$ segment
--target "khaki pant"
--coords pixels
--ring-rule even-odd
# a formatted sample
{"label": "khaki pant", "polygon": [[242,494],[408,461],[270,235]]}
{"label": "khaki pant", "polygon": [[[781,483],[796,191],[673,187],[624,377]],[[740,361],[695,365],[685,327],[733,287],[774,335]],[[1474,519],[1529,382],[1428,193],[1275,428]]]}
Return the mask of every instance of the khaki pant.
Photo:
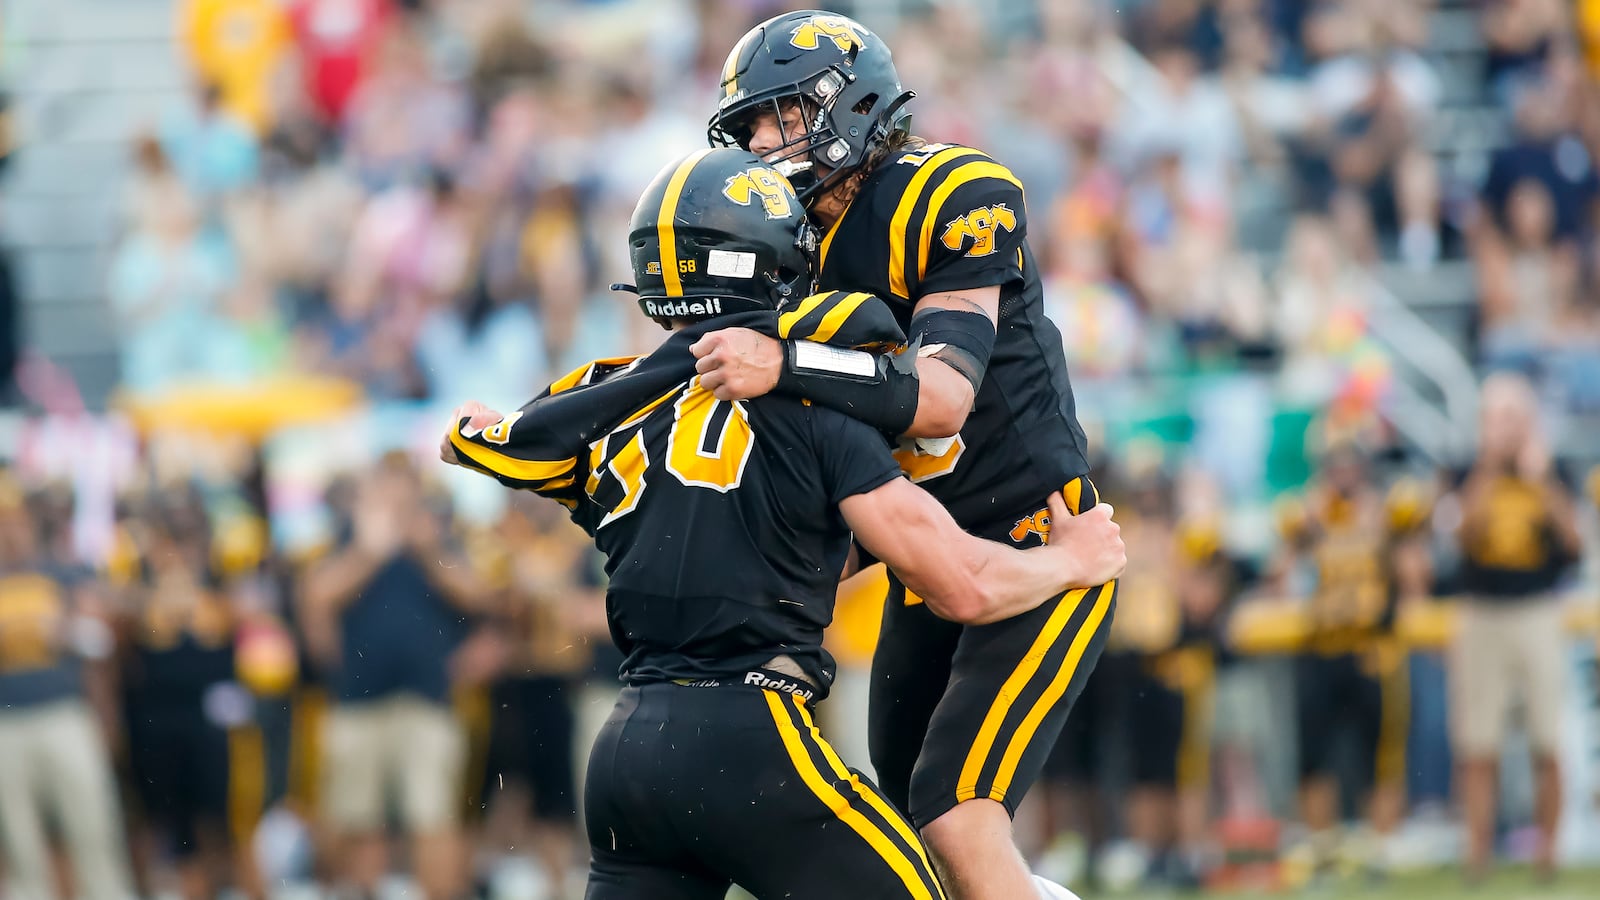
{"label": "khaki pant", "polygon": [[1452,740],[1458,757],[1498,757],[1510,727],[1513,711],[1520,705],[1529,740],[1536,752],[1553,755],[1559,751],[1565,698],[1568,643],[1563,629],[1562,608],[1558,598],[1539,597],[1498,602],[1468,601],[1461,605],[1456,636],[1449,658],[1449,694]]}
{"label": "khaki pant", "polygon": [[73,868],[80,896],[88,900],[122,900],[131,896],[115,783],[103,737],[89,709],[79,700],[66,700],[37,706],[0,711],[0,839],[13,891],[9,896],[22,900],[44,900],[55,896],[54,879],[44,824],[47,818],[57,824]]}
{"label": "khaki pant", "polygon": [[338,704],[329,712],[324,733],[325,758],[323,797],[329,824],[344,832],[373,832],[384,828],[386,803],[391,791],[397,791],[397,806],[404,829],[411,834],[435,831],[455,825],[461,804],[466,747],[465,733],[450,708],[413,695],[403,694],[369,703]]}

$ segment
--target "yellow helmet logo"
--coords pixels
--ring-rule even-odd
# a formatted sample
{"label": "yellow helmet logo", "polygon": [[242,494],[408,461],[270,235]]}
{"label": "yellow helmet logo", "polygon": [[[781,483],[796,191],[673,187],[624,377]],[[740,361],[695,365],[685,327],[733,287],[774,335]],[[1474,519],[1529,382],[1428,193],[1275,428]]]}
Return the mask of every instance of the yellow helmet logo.
{"label": "yellow helmet logo", "polygon": [[786,178],[774,169],[763,167],[752,167],[727,179],[723,193],[729,199],[742,206],[748,206],[755,200],[759,199],[768,219],[791,217],[793,211],[789,198],[792,190]]}
{"label": "yellow helmet logo", "polygon": [[818,49],[823,39],[831,40],[841,52],[848,53],[852,47],[863,47],[865,43],[864,28],[844,16],[818,15],[806,20],[797,27],[791,36],[791,44],[799,49],[812,50]]}

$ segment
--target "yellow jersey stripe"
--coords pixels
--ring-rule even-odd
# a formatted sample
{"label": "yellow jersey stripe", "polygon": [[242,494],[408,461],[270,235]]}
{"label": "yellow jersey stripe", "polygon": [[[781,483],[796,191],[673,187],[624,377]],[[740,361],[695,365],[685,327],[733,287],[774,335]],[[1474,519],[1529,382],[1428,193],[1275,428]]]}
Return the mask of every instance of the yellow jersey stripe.
{"label": "yellow jersey stripe", "polygon": [[1074,516],[1079,515],[1082,511],[1081,507],[1083,478],[1075,478],[1063,487],[1063,498],[1069,510]]}
{"label": "yellow jersey stripe", "polygon": [[834,336],[852,314],[865,302],[871,298],[870,294],[858,292],[848,295],[823,317],[816,332],[809,338],[814,341],[826,342]]}
{"label": "yellow jersey stripe", "polygon": [[983,178],[993,178],[1009,182],[1021,190],[1022,185],[1009,170],[997,163],[987,160],[981,160],[964,164],[954,169],[935,191],[930,200],[920,233],[918,267],[919,278],[925,276],[928,256],[931,248],[933,232],[939,220],[943,204],[954,191],[967,184]]}
{"label": "yellow jersey stripe", "polygon": [[779,320],[779,333],[781,337],[792,337],[790,333],[804,317],[808,315],[819,307],[837,292],[820,292],[803,299],[795,309],[780,315]]}
{"label": "yellow jersey stripe", "polygon": [[957,795],[958,803],[977,797],[976,786],[995,743],[1000,729],[1011,708],[1013,699],[1019,697],[1040,666],[1049,648],[1059,636],[1089,589],[1079,589],[1069,593],[1063,597],[1020,663],[1007,679],[987,713],[972,747],[968,753],[958,780]]}
{"label": "yellow jersey stripe", "polygon": [[601,366],[617,366],[626,365],[635,361],[641,357],[636,355],[598,359],[577,368],[562,377],[551,384],[548,390],[549,395],[558,394],[589,382],[594,371]]}
{"label": "yellow jersey stripe", "polygon": [[[845,765],[828,742],[820,734],[799,695],[791,695],[791,701],[798,711],[803,722],[828,762],[837,779],[848,780],[852,788],[870,806],[883,817],[908,845],[913,848],[923,865],[932,873],[933,868],[920,839],[900,812],[896,810],[876,791],[862,784],[860,778]],[[932,880],[940,898],[944,899],[945,895],[936,878]]]}
{"label": "yellow jersey stripe", "polygon": [[1110,609],[1115,587],[1115,581],[1099,586],[1093,606],[1074,638],[1064,663],[1013,734],[993,783],[993,791],[999,797],[1005,797],[1021,758],[1042,720],[1064,694],[1078,670],[1082,658]]}
{"label": "yellow jersey stripe", "polygon": [[691,171],[712,149],[708,148],[696,152],[681,163],[670,178],[663,196],[658,219],[658,235],[660,247],[662,271],[666,295],[670,297],[679,297],[683,295],[678,268],[679,263],[675,243],[675,215],[684,185]]}
{"label": "yellow jersey stripe", "polygon": [[899,877],[911,896],[923,900],[933,900],[933,895],[928,889],[915,864],[883,831],[875,826],[824,778],[803,744],[802,736],[785,710],[783,702],[775,691],[763,691],[783,744],[802,781],[812,793],[828,807],[840,821],[861,836]]}
{"label": "yellow jersey stripe", "polygon": [[846,206],[839,216],[828,229],[820,245],[817,266],[819,273],[826,264],[827,259],[833,240],[850,209],[855,199],[852,198],[851,203]]}
{"label": "yellow jersey stripe", "polygon": [[928,182],[934,173],[947,162],[967,156],[981,156],[981,152],[972,148],[954,147],[937,152],[920,166],[909,183],[891,220],[890,239],[889,280],[891,291],[894,295],[906,299],[910,299],[904,272],[905,267],[906,241],[911,216]]}
{"label": "yellow jersey stripe", "polygon": [[612,433],[629,427],[640,421],[668,400],[673,398],[686,388],[687,384],[680,384],[644,406],[632,414],[615,428]]}
{"label": "yellow jersey stripe", "polygon": [[575,483],[575,475],[568,475],[563,477],[547,481],[538,487],[540,492],[561,490],[570,486]]}
{"label": "yellow jersey stripe", "polygon": [[459,427],[453,427],[450,433],[451,441],[456,450],[492,473],[521,481],[534,482],[543,482],[558,478],[569,473],[577,463],[575,457],[551,461],[524,460],[509,456],[472,442],[461,435]]}

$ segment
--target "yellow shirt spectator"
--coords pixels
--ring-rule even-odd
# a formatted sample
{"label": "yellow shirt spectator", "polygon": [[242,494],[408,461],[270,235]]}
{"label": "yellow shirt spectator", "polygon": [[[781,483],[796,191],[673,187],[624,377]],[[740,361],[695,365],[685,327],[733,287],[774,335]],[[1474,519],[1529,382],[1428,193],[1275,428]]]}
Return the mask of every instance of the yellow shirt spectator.
{"label": "yellow shirt spectator", "polygon": [[269,85],[273,70],[281,59],[291,36],[288,18],[278,0],[185,0],[180,10],[180,33],[191,63],[202,80],[219,87],[224,108],[259,132],[267,126],[269,117]]}

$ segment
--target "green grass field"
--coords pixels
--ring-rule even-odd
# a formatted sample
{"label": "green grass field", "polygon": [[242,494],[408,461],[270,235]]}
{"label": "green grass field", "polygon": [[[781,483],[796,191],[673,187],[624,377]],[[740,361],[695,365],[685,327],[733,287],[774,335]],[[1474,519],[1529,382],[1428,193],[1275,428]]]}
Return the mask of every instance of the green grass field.
{"label": "green grass field", "polygon": [[[1536,885],[1530,868],[1513,866],[1500,869],[1485,883],[1469,888],[1463,882],[1458,871],[1450,870],[1394,877],[1381,884],[1323,884],[1295,891],[1200,893],[1150,892],[1083,894],[1083,900],[1188,900],[1192,898],[1294,898],[1298,900],[1480,900],[1597,900],[1600,896],[1600,870],[1566,871],[1552,885]],[[728,900],[749,900],[749,896],[736,889],[728,895]]]}
{"label": "green grass field", "polygon": [[1450,900],[1457,897],[1466,900],[1593,900],[1600,897],[1600,870],[1566,871],[1551,885],[1537,885],[1527,867],[1508,867],[1496,872],[1485,884],[1469,887],[1462,882],[1459,872],[1450,870],[1433,873],[1396,877],[1378,885],[1354,884],[1317,885],[1303,890],[1273,894],[1261,893],[1194,894],[1158,893],[1106,894],[1085,895],[1085,900],[1172,900],[1184,897],[1290,897],[1308,900]]}

